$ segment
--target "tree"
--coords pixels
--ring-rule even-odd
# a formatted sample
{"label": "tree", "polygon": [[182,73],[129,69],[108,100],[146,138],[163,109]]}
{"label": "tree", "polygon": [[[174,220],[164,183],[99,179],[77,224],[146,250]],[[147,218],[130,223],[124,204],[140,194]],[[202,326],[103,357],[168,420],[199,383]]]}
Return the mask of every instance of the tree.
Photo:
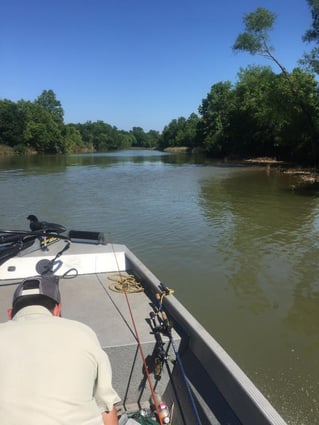
{"label": "tree", "polygon": [[[294,80],[285,68],[272,53],[274,49],[269,43],[269,32],[272,28],[275,21],[276,15],[266,9],[259,7],[256,11],[245,15],[243,20],[245,25],[245,32],[240,34],[237,38],[233,47],[234,50],[247,51],[253,55],[258,54],[271,60],[278,65],[287,81],[296,103],[301,109],[308,123],[310,131],[312,143],[311,149],[313,153],[318,151],[318,133],[316,123],[310,110],[307,104],[304,100],[303,93],[299,91],[299,89]],[[308,0],[312,3],[318,4],[318,0]]]}
{"label": "tree", "polygon": [[233,46],[234,50],[246,51],[253,55],[257,54],[262,56],[275,62],[286,76],[288,73],[285,68],[271,52],[275,49],[270,45],[269,36],[269,32],[273,26],[276,18],[275,14],[264,8],[258,7],[256,11],[245,15],[243,19],[245,26],[245,31],[238,36]]}
{"label": "tree", "polygon": [[25,117],[23,111],[20,110],[17,104],[9,100],[5,99],[0,101],[0,144],[7,145],[13,147],[23,143],[23,131],[25,124]]}
{"label": "tree", "polygon": [[60,101],[56,99],[56,96],[53,90],[44,90],[40,96],[35,100],[35,103],[39,105],[49,112],[57,123],[63,123],[64,117],[64,112]]}
{"label": "tree", "polygon": [[179,117],[178,119],[174,119],[166,126],[165,126],[161,135],[158,140],[158,148],[163,150],[168,147],[186,147],[192,149],[199,146],[200,142],[199,127],[200,118],[193,112],[187,119],[184,117]]}
{"label": "tree", "polygon": [[119,148],[122,149],[127,149],[131,147],[132,146],[136,145],[136,140],[134,136],[131,132],[124,131],[120,131],[118,132]]}
{"label": "tree", "polygon": [[[297,160],[311,162],[318,159],[318,152],[312,148],[312,133],[309,128],[308,118],[296,100],[285,77],[282,73],[276,75],[269,67],[249,67],[239,72],[239,80],[235,88],[237,108],[233,115],[231,125],[237,135],[238,147],[242,153],[248,152],[252,155],[265,155],[276,156],[286,160]],[[318,107],[318,100],[317,85],[313,75],[296,68],[290,75],[290,79],[298,91],[298,95],[306,106],[311,117],[315,123]],[[236,122],[233,116],[237,117]]]}
{"label": "tree", "polygon": [[106,123],[101,120],[94,122],[88,121],[83,124],[79,124],[75,125],[81,135],[82,139],[87,146],[93,146],[95,150],[100,151],[106,151],[111,150],[118,149],[120,145],[119,134],[117,128],[110,125]]}
{"label": "tree", "polygon": [[24,142],[26,146],[34,149],[40,153],[64,153],[64,139],[62,132],[63,127],[55,121],[51,113],[37,103],[27,102],[21,101],[19,105],[26,115],[26,123],[23,135],[24,135]]}
{"label": "tree", "polygon": [[199,112],[202,116],[201,123],[201,130],[203,141],[203,145],[206,151],[215,156],[223,156],[227,154],[228,150],[226,146],[229,140],[230,122],[229,118],[234,107],[234,92],[231,82],[228,81],[224,82],[220,82],[213,85],[210,92],[204,100],[199,108]]}
{"label": "tree", "polygon": [[160,138],[160,134],[158,131],[154,130],[149,130],[148,134],[147,132],[147,137],[148,145],[149,147],[154,148],[158,145]]}
{"label": "tree", "polygon": [[64,125],[62,133],[64,139],[63,152],[64,153],[70,153],[75,152],[81,150],[84,146],[84,144],[80,133],[73,124],[67,124],[69,125]]}
{"label": "tree", "polygon": [[308,124],[311,122],[318,129],[318,115],[319,107],[318,86],[313,74],[307,73],[296,67],[290,75],[291,80],[298,93],[299,102],[296,102],[295,95],[291,93],[291,88],[287,81],[282,74],[278,75],[274,83],[272,92],[273,112],[276,119],[277,134],[279,137],[279,149],[283,158],[287,160],[300,161],[308,163],[317,163],[319,159],[319,148],[314,129]]}
{"label": "tree", "polygon": [[130,132],[135,139],[135,143],[134,146],[139,147],[147,147],[148,145],[147,140],[147,136],[142,127],[133,127],[131,131]]}
{"label": "tree", "polygon": [[319,74],[319,0],[307,0],[309,6],[311,11],[312,21],[311,28],[307,30],[303,37],[303,41],[310,43],[312,42],[316,44],[316,46],[312,48],[309,53],[305,53],[303,59],[300,60],[300,63],[306,67],[309,70]]}
{"label": "tree", "polygon": [[229,114],[229,149],[231,149],[233,154],[243,156],[263,155],[272,156],[275,154],[274,149],[274,141],[277,129],[277,123],[274,111],[276,109],[274,105],[272,89],[276,75],[270,67],[254,66],[250,66],[245,69],[241,69],[238,74],[238,81],[234,89],[234,105]]}

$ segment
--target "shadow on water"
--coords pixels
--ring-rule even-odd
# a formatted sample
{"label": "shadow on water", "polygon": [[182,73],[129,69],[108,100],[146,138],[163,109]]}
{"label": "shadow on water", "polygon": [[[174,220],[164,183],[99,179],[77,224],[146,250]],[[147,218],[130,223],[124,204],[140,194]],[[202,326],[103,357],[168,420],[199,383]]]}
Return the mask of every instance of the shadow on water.
{"label": "shadow on water", "polygon": [[291,189],[292,190],[298,195],[312,197],[319,197],[319,182],[310,183],[306,182],[300,183],[297,182]]}

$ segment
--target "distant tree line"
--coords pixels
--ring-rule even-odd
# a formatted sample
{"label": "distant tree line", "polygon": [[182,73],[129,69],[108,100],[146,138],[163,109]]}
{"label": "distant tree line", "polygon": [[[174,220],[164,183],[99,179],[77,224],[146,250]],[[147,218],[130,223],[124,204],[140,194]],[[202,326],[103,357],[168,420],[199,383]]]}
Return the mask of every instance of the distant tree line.
{"label": "distant tree line", "polygon": [[272,28],[276,17],[273,13],[262,7],[244,16],[245,31],[237,37],[233,47],[235,51],[246,51],[254,55],[260,55],[274,62],[280,68],[280,73],[276,73],[268,66],[249,66],[239,70],[237,82],[223,81],[214,84],[199,106],[198,114],[192,113],[188,118],[180,117],[167,124],[161,133],[154,130],[146,132],[140,127],[134,127],[129,131],[120,130],[104,121],[64,124],[64,113],[61,103],[52,90],[44,90],[40,96],[33,101],[22,100],[15,102],[6,99],[0,100],[0,145],[21,154],[29,152],[61,154],[74,152],[97,151],[105,151],[130,148],[151,148],[162,149],[178,147],[185,147],[193,151],[201,151],[216,157],[237,157],[270,156],[285,160],[319,163],[319,92],[315,74],[319,74],[319,0],[307,0],[312,16],[312,26],[304,36],[304,41],[313,43],[314,47],[299,61],[302,68],[296,68],[289,73],[274,55],[269,40],[269,32]]}
{"label": "distant tree line", "polygon": [[146,133],[141,127],[134,127],[130,132],[121,130],[102,121],[93,122],[89,121],[82,124],[64,124],[64,113],[61,103],[57,98],[53,90],[45,90],[34,102],[22,100],[15,102],[5,99],[0,101],[0,145],[11,147],[17,153],[25,153],[30,152],[60,154],[85,151],[104,151],[134,147],[156,147],[160,136],[159,132],[152,130]]}

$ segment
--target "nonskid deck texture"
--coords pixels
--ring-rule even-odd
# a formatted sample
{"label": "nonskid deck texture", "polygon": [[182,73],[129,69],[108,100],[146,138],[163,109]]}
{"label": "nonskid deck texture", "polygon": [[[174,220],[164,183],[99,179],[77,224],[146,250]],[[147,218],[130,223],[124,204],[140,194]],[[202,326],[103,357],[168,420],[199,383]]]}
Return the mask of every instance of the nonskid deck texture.
{"label": "nonskid deck texture", "polygon": [[[127,294],[115,292],[111,288],[114,283],[114,279],[123,279],[127,274],[122,271],[120,276],[116,273],[80,276],[73,280],[62,280],[61,289],[61,294],[64,301],[63,316],[84,322],[93,328],[97,334],[103,348],[109,355],[113,368],[113,382],[122,399],[124,405],[148,400],[150,396],[150,391],[147,384],[141,356],[138,346],[137,337],[139,338],[143,352],[149,364],[150,373],[154,365],[154,358],[155,338],[152,332],[149,319],[152,308],[149,299],[144,292],[131,293]],[[157,388],[161,393],[165,388],[169,377],[162,377]],[[129,308],[131,309],[138,335],[136,335]],[[176,333],[174,337],[177,343],[180,339]],[[73,299],[77,299],[76,306]],[[166,338],[167,346],[169,340]],[[128,306],[126,295],[129,302]]]}

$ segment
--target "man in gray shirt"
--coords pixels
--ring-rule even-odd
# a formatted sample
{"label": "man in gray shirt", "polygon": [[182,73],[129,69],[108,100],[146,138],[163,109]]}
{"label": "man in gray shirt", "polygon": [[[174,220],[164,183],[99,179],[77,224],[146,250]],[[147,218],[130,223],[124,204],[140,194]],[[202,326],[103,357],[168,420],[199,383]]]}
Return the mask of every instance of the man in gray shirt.
{"label": "man in gray shirt", "polygon": [[9,310],[10,321],[0,324],[0,339],[1,343],[0,356],[0,417],[2,425],[118,425],[118,420],[114,404],[121,401],[112,386],[112,373],[109,359],[101,347],[94,330],[79,322],[61,318],[61,301],[57,277],[52,274],[46,277],[42,276],[27,279],[18,285],[13,297],[12,309]]}

